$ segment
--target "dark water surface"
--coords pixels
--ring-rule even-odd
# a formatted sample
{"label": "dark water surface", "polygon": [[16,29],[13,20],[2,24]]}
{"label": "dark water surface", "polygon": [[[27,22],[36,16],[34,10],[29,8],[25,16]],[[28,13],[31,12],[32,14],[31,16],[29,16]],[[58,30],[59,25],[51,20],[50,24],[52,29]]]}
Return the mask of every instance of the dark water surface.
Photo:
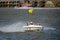
{"label": "dark water surface", "polygon": [[49,33],[51,34],[40,32],[41,33],[37,32],[15,32],[13,33],[0,33],[0,40],[60,40],[60,35],[59,34]]}
{"label": "dark water surface", "polygon": [[[0,32],[0,40],[60,40],[60,9],[34,9],[34,14],[32,15],[28,14],[28,9],[11,9],[13,8],[9,9],[5,8],[6,9],[1,8],[0,11],[0,31],[8,31],[9,32],[10,31],[10,33],[8,33]],[[17,30],[17,31],[21,30],[24,25],[25,27],[30,20],[33,20],[35,26],[37,22],[40,22],[41,24],[44,28],[47,27],[55,28],[55,30],[51,30],[47,29],[49,30],[44,29],[43,31],[39,33],[40,32],[11,32],[12,31],[16,31],[15,28],[16,26]]]}

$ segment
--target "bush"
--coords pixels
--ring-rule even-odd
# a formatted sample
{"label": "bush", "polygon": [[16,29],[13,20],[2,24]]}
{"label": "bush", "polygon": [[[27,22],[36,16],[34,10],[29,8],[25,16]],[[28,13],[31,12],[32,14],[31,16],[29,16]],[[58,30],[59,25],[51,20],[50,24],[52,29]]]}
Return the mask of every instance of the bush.
{"label": "bush", "polygon": [[56,7],[60,7],[60,2],[57,2],[56,5]]}

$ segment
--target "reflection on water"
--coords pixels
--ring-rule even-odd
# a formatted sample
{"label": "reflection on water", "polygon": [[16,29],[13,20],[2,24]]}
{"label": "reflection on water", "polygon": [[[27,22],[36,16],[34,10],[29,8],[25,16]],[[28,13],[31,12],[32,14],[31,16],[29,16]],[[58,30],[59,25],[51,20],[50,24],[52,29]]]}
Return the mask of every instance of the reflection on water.
{"label": "reflection on water", "polygon": [[53,31],[49,30],[49,31],[37,32],[14,32],[6,33],[0,32],[0,40],[60,40],[59,36],[60,38],[60,33],[59,35],[58,31]]}

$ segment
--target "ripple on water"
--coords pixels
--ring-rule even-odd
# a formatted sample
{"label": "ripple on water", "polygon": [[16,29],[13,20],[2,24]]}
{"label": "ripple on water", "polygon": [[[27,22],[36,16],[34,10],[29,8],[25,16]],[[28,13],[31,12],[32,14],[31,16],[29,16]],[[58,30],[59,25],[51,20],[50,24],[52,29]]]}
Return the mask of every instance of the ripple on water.
{"label": "ripple on water", "polygon": [[48,34],[43,32],[16,32],[12,33],[0,33],[0,40],[7,40],[5,39],[10,40],[58,40],[60,36],[56,36],[58,35],[51,33],[52,34]]}

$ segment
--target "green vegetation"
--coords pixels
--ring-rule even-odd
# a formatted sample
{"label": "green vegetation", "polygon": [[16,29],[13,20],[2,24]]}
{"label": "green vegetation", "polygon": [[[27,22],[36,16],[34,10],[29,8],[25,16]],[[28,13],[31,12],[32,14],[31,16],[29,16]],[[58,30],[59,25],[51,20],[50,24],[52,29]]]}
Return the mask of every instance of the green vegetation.
{"label": "green vegetation", "polygon": [[60,2],[57,2],[56,5],[56,7],[60,7]]}

